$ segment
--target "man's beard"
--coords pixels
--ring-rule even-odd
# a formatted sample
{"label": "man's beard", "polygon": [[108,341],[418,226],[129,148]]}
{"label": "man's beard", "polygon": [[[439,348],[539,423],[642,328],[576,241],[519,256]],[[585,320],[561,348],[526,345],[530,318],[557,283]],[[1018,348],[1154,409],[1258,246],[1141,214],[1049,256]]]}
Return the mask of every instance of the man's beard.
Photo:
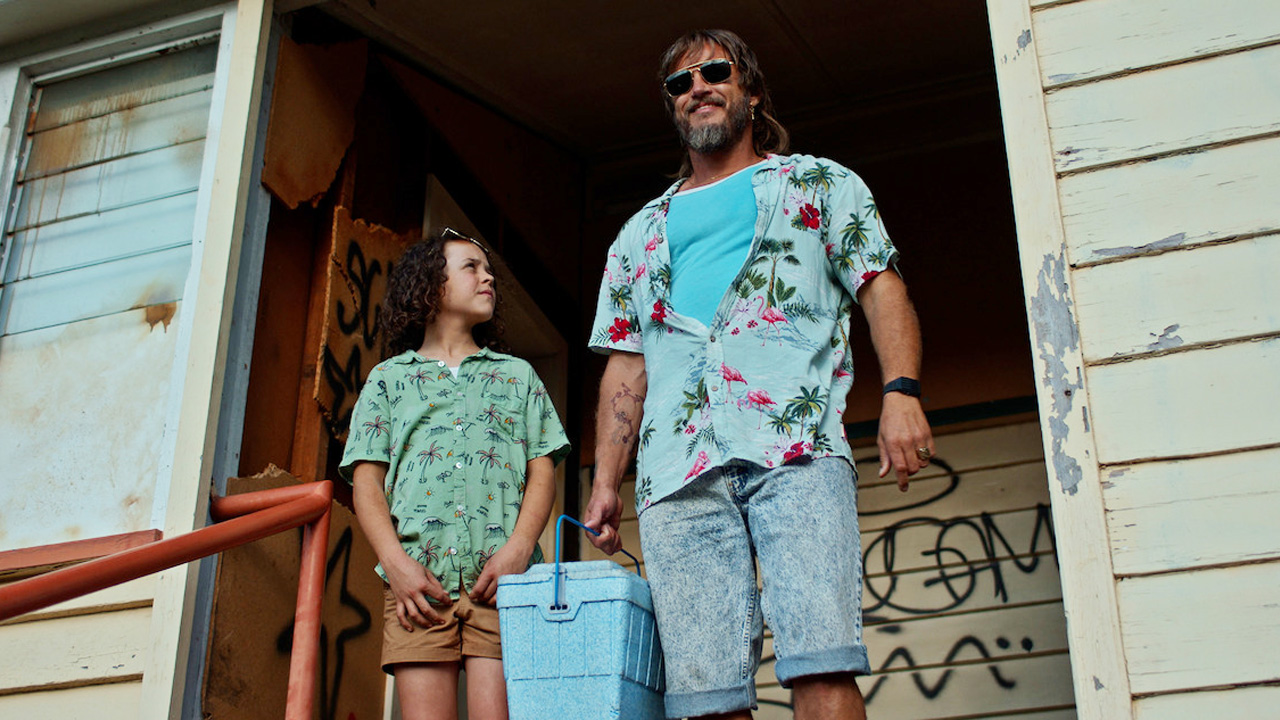
{"label": "man's beard", "polygon": [[682,141],[689,150],[703,154],[714,153],[728,148],[737,142],[747,127],[750,116],[750,107],[747,98],[743,97],[737,102],[726,105],[726,119],[722,122],[703,125],[693,128],[687,115],[678,117],[675,124]]}

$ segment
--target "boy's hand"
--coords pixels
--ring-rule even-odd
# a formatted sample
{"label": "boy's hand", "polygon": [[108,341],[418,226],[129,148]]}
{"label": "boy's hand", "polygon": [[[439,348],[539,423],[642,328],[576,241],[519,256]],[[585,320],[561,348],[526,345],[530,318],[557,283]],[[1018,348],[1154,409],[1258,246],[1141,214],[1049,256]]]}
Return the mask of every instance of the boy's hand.
{"label": "boy's hand", "polygon": [[419,563],[406,554],[402,553],[395,562],[382,564],[390,587],[396,600],[398,621],[407,632],[414,632],[413,623],[425,629],[444,621],[435,611],[428,598],[433,598],[443,605],[451,605],[451,599],[438,580]]}
{"label": "boy's hand", "polygon": [[498,585],[498,579],[504,575],[523,573],[528,567],[528,563],[533,551],[533,543],[513,535],[503,546],[494,553],[486,563],[469,596],[473,601],[493,605]]}

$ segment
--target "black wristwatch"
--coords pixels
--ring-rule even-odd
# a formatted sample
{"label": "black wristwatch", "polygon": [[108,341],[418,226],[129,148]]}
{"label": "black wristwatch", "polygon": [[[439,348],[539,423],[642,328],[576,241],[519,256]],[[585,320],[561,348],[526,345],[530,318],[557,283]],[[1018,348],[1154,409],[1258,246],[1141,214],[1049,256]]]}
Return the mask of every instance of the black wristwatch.
{"label": "black wristwatch", "polygon": [[887,394],[891,392],[899,392],[911,397],[918,398],[921,396],[921,388],[918,380],[906,377],[900,377],[885,385],[883,389],[883,394]]}

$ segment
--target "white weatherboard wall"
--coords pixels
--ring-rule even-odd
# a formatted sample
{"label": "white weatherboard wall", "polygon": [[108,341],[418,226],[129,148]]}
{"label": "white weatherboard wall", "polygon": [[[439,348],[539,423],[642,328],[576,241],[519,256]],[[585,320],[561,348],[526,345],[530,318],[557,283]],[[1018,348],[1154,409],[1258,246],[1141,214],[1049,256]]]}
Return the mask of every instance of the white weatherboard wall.
{"label": "white weatherboard wall", "polygon": [[[1082,544],[1080,563],[1064,562],[1063,582],[1080,717],[1115,718],[1271,717],[1280,665],[1280,541],[1273,518],[1280,512],[1280,372],[1280,202],[1280,5],[1268,0],[1152,0],[1138,4],[1121,0],[990,0],[991,21],[1033,339],[1043,407],[1072,407],[1043,429],[1051,474],[1074,485],[1051,483],[1061,554],[1069,542]],[[1117,666],[1127,704],[1112,696],[1095,703],[1085,677]],[[1117,694],[1112,681],[1097,694]],[[1101,503],[1079,501],[1096,494]]]}
{"label": "white weatherboard wall", "polygon": [[[1076,718],[1058,567],[1038,423],[1025,422],[937,437],[938,462],[915,477],[907,494],[899,492],[895,482],[877,479],[878,458],[875,448],[855,450],[859,472],[859,514],[864,563],[863,622],[873,675],[859,680],[871,717],[905,720],[994,717],[1028,720],[1072,720]],[[757,679],[760,707],[755,716],[764,720],[786,720],[792,717],[790,693],[775,680],[772,639],[766,628],[764,658]],[[627,550],[641,555],[632,481],[622,485],[624,509],[620,530]],[[605,557],[584,539],[581,544],[584,560]],[[590,494],[589,480],[583,484],[584,498]],[[630,564],[620,555],[613,560]]]}
{"label": "white weatherboard wall", "polygon": [[[169,538],[205,525],[225,355],[248,185],[246,155],[252,152],[271,3],[245,1],[167,19],[0,67],[0,110],[9,120],[0,130],[0,193],[5,196],[4,323],[0,331],[0,397],[6,409],[0,425],[0,454],[7,475],[0,485],[0,549],[11,550],[158,528]],[[191,564],[0,623],[0,717],[175,718],[181,714],[196,573]]]}
{"label": "white weatherboard wall", "polygon": [[[166,421],[174,405],[172,386],[185,282],[190,270],[196,201],[209,119],[217,44],[205,44],[160,55],[142,50],[124,61],[43,73],[39,61],[15,69],[14,126],[27,131],[15,139],[6,172],[16,201],[5,221],[4,323],[0,328],[0,401],[7,411],[0,417],[0,461],[7,475],[0,487],[0,549],[13,550],[151,529],[157,491],[168,487],[161,470]],[[149,658],[155,578],[145,578],[9,621],[0,629],[0,717],[137,717],[145,663]],[[197,20],[181,34],[201,38],[221,23],[217,14]]]}

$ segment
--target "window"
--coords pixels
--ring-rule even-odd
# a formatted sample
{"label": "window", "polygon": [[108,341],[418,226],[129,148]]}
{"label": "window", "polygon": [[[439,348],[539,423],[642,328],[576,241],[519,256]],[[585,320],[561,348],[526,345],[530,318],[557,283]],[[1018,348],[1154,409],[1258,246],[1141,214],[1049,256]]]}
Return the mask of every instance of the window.
{"label": "window", "polygon": [[192,263],[192,247],[218,45],[189,44],[47,82],[34,78],[3,239],[0,292],[0,463],[0,551],[152,529],[153,506],[162,460],[178,334],[174,325]]}

